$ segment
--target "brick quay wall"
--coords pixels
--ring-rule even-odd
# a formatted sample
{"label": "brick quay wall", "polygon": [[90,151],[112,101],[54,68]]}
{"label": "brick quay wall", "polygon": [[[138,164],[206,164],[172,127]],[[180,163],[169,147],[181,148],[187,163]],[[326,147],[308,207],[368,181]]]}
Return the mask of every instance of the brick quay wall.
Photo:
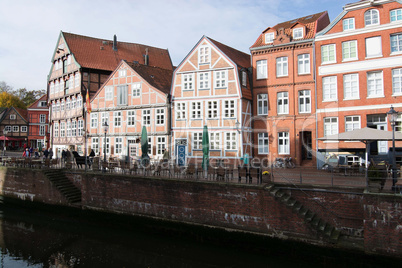
{"label": "brick quay wall", "polygon": [[[207,226],[242,232],[248,232],[283,239],[295,240],[331,248],[352,249],[371,254],[398,257],[402,256],[402,195],[376,194],[364,193],[364,189],[352,188],[332,188],[308,186],[301,188],[275,184],[275,188],[286,196],[290,196],[314,213],[321,222],[325,222],[342,232],[338,240],[334,241],[327,237],[291,207],[281,202],[279,197],[272,194],[270,185],[245,185],[230,183],[157,178],[144,178],[112,174],[86,173],[67,173],[69,179],[81,190],[82,196],[80,208],[129,215],[143,216],[178,222]],[[71,206],[66,199],[52,184],[41,170],[31,170],[0,167],[0,194],[5,197],[34,202],[65,206]]]}

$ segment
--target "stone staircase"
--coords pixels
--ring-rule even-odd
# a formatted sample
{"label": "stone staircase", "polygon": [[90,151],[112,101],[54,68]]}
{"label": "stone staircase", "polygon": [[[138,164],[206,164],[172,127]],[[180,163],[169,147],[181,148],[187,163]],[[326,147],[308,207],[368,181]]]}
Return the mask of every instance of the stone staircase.
{"label": "stone staircase", "polygon": [[276,198],[275,199],[283,204],[294,212],[298,214],[302,218],[304,218],[305,222],[309,224],[313,229],[317,231],[321,234],[331,242],[333,243],[337,243],[341,234],[340,231],[322,219],[315,213],[296,200],[283,190],[277,188],[272,184],[264,188],[269,191],[270,195]]}
{"label": "stone staircase", "polygon": [[49,180],[60,192],[67,200],[70,204],[76,204],[81,202],[81,193],[80,189],[75,186],[67,177],[64,173],[63,170],[57,169],[48,169],[43,171],[46,176]]}

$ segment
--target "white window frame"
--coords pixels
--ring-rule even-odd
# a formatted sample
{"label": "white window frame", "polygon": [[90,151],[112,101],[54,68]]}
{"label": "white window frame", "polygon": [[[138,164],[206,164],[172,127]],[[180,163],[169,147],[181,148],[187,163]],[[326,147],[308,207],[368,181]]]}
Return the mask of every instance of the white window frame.
{"label": "white window frame", "polygon": [[46,114],[40,114],[40,123],[46,123]]}
{"label": "white window frame", "polygon": [[310,54],[306,53],[307,54],[302,54],[298,55],[298,74],[301,75],[306,74],[310,74]]}
{"label": "white window frame", "polygon": [[65,137],[66,132],[65,134],[66,129],[65,131],[66,126],[65,122],[61,122],[60,125],[60,137]]}
{"label": "white window frame", "polygon": [[311,90],[301,90],[299,91],[298,92],[298,97],[299,109],[299,113],[311,113]]}
{"label": "white window frame", "polygon": [[399,21],[401,21],[402,19],[402,9],[400,8],[398,9],[394,9],[390,11],[390,22],[393,23]]}
{"label": "white window frame", "polygon": [[402,53],[402,33],[394,33],[396,34],[392,34],[391,33],[390,38],[391,54],[398,54]]}
{"label": "white window frame", "polygon": [[224,118],[235,118],[236,116],[236,101],[234,100],[224,100],[224,104],[223,102],[224,108],[223,106],[224,114]]}
{"label": "white window frame", "polygon": [[113,113],[114,121],[113,119],[114,123],[114,127],[120,128],[122,125],[122,112],[120,111],[114,111]]}
{"label": "white window frame", "polygon": [[345,31],[354,30],[355,28],[355,19],[353,18],[345,18],[347,19],[343,19],[343,31]]}
{"label": "white window frame", "polygon": [[271,33],[266,33],[265,36],[265,43],[268,44],[273,43],[273,41],[275,37],[275,36],[274,32],[269,32]]}
{"label": "white window frame", "polygon": [[278,132],[278,154],[281,155],[288,155],[290,152],[290,147],[289,132]]}
{"label": "white window frame", "polygon": [[336,45],[334,44],[330,44],[326,45],[322,45],[321,48],[321,63],[324,64],[336,63]]}
{"label": "white window frame", "polygon": [[392,81],[393,95],[402,95],[402,68],[392,69]]}
{"label": "white window frame", "polygon": [[21,126],[21,132],[27,132],[28,131],[28,127],[26,126]]}
{"label": "white window frame", "polygon": [[344,96],[344,100],[350,100],[359,99],[359,77],[358,73],[355,73],[351,74],[347,74],[343,75],[343,80]]}
{"label": "white window frame", "polygon": [[373,36],[375,37],[370,37],[365,39],[366,51],[366,58],[382,57],[382,40],[381,36]]}
{"label": "white window frame", "polygon": [[74,137],[77,135],[77,122],[76,120],[72,120],[71,123],[71,136]]}
{"label": "white window frame", "polygon": [[101,123],[100,127],[104,127],[103,126],[105,122],[110,126],[109,121],[109,113],[107,112],[102,112],[101,115]]}
{"label": "white window frame", "polygon": [[201,120],[202,118],[202,102],[200,101],[193,101],[195,102],[191,102],[191,119],[194,120]]}
{"label": "white window frame", "polygon": [[207,101],[206,103],[207,109],[207,119],[218,119],[219,117],[219,101]]}
{"label": "white window frame", "polygon": [[194,90],[194,73],[190,73],[188,74],[182,74],[182,89],[183,91],[188,90]]}
{"label": "white window frame", "polygon": [[117,100],[116,104],[119,106],[124,106],[128,104],[128,85],[121,85],[117,86]]}
{"label": "white window frame", "polygon": [[67,121],[66,124],[66,135],[67,137],[71,137],[72,136],[71,121]]}
{"label": "white window frame", "polygon": [[376,9],[368,9],[364,14],[364,22],[366,27],[380,24],[380,20],[379,11]]}
{"label": "white window frame", "polygon": [[59,135],[59,123],[54,123],[54,128],[53,126],[54,133],[54,137],[58,137]]}
{"label": "white window frame", "polygon": [[286,56],[282,56],[284,57],[280,57],[276,58],[276,76],[279,77],[283,77],[288,76],[288,57]]}
{"label": "white window frame", "polygon": [[127,126],[131,127],[135,126],[136,118],[136,111],[134,110],[128,110],[127,113]]}
{"label": "white window frame", "polygon": [[348,41],[342,42],[342,57],[343,61],[347,61],[356,60],[358,59],[358,55],[357,40],[352,40]]}
{"label": "white window frame", "polygon": [[143,109],[142,112],[142,125],[145,126],[150,126],[151,124],[151,109]]}
{"label": "white window frame", "polygon": [[202,132],[193,132],[192,135],[192,148],[193,152],[195,150],[200,150],[204,149],[202,147]]}
{"label": "white window frame", "polygon": [[293,29],[293,39],[302,39],[304,36],[304,30],[301,26],[300,28],[297,28]]}
{"label": "white window frame", "polygon": [[118,72],[119,77],[126,77],[127,75],[127,69],[120,69]]}
{"label": "white window frame", "polygon": [[236,132],[225,132],[225,150],[228,151],[232,151],[237,150],[237,136]]}
{"label": "white window frame", "polygon": [[123,151],[122,149],[123,145],[123,138],[121,137],[115,137],[115,152],[113,152],[117,155],[121,155]]}
{"label": "white window frame", "polygon": [[163,108],[156,108],[156,125],[164,125],[165,123],[165,109]]}
{"label": "white window frame", "polygon": [[112,86],[106,86],[105,89],[105,100],[108,101],[113,100],[113,97],[114,93],[113,95],[114,87]]}
{"label": "white window frame", "polygon": [[90,127],[94,129],[96,129],[98,126],[98,113],[91,113],[90,116],[90,120],[91,124]]}
{"label": "white window frame", "polygon": [[84,122],[81,118],[79,121],[78,119],[78,124],[77,128],[78,132],[77,135],[80,136],[84,136]]}
{"label": "white window frame", "polygon": [[257,97],[257,114],[260,115],[268,115],[268,94],[264,94],[266,93],[262,94],[258,94]]}
{"label": "white window frame", "polygon": [[99,155],[99,138],[97,137],[92,137],[91,140],[91,149],[94,150],[95,155]]}
{"label": "white window frame", "polygon": [[220,70],[218,71],[214,71],[214,75],[215,87],[217,89],[226,88],[227,86],[227,71],[225,70]]}
{"label": "white window frame", "polygon": [[157,139],[157,150],[156,152],[158,156],[162,156],[166,147],[166,137],[162,136],[158,136]]}
{"label": "white window frame", "polygon": [[289,114],[289,95],[287,91],[282,91],[284,92],[278,92],[277,95],[277,113],[278,115],[283,114]]}
{"label": "white window frame", "polygon": [[268,73],[267,60],[259,60],[257,61],[256,62],[256,68],[257,70],[256,79],[264,79],[268,78]]}
{"label": "white window frame", "polygon": [[337,134],[339,133],[338,118],[339,117],[324,117],[324,136],[328,136]]}
{"label": "white window frame", "polygon": [[201,45],[198,50],[198,54],[199,64],[206,64],[210,63],[210,59],[211,51],[210,47],[207,45]]}
{"label": "white window frame", "polygon": [[210,150],[221,150],[220,133],[218,132],[210,132],[209,134]]}
{"label": "white window frame", "polygon": [[141,95],[142,83],[138,82],[131,84],[132,90],[132,96],[133,98],[137,98],[141,97]]}
{"label": "white window frame", "polygon": [[198,75],[198,89],[201,90],[209,90],[210,88],[210,73],[208,72],[199,72]]}
{"label": "white window frame", "polygon": [[345,132],[356,130],[361,128],[361,123],[360,116],[345,116]]}
{"label": "white window frame", "polygon": [[11,119],[9,120],[16,120],[16,114],[10,114],[9,118]]}
{"label": "white window frame", "polygon": [[268,133],[258,133],[258,154],[268,154],[269,152],[269,137]]}
{"label": "white window frame", "polygon": [[369,98],[384,97],[384,89],[383,76],[383,72],[381,71],[376,71],[372,72],[368,72],[367,75],[367,97]]}
{"label": "white window frame", "polygon": [[176,120],[186,120],[187,118],[186,106],[186,102],[176,102],[175,106]]}
{"label": "white window frame", "polygon": [[12,126],[12,132],[19,132],[19,126]]}
{"label": "white window frame", "polygon": [[74,77],[75,83],[74,81],[74,86],[77,87],[81,86],[80,85],[80,74],[78,73],[76,73]]}
{"label": "white window frame", "polygon": [[322,78],[323,88],[323,100],[324,102],[329,101],[335,101],[338,99],[337,92],[337,76],[328,76]]}
{"label": "white window frame", "polygon": [[[40,125],[39,128],[39,136],[44,136],[45,134],[46,126],[44,125]],[[22,131],[22,126],[21,129]]]}

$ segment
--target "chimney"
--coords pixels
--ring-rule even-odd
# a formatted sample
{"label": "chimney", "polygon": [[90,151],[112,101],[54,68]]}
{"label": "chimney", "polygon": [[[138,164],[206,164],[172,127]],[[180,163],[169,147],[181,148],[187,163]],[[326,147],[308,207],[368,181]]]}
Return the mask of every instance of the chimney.
{"label": "chimney", "polygon": [[117,51],[117,37],[118,36],[114,35],[113,42],[113,50],[116,51]]}
{"label": "chimney", "polygon": [[149,63],[148,48],[145,49],[146,53],[144,56],[144,64],[146,65],[150,64]]}

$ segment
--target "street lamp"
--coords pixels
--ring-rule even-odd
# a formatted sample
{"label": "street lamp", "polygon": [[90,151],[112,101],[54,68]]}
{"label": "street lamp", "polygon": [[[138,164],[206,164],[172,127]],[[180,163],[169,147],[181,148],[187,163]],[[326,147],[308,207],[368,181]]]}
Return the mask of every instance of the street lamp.
{"label": "street lamp", "polygon": [[107,122],[105,121],[102,126],[103,126],[104,134],[105,134],[104,143],[104,159],[103,172],[106,172],[106,135],[108,131],[108,129],[109,127]]}
{"label": "street lamp", "polygon": [[392,155],[392,176],[393,182],[392,180],[393,185],[392,188],[394,189],[396,181],[396,172],[395,153],[395,125],[397,120],[398,112],[395,111],[392,105],[389,111],[387,113],[388,120],[391,124],[392,130],[392,146],[393,150]]}
{"label": "street lamp", "polygon": [[4,137],[4,142],[3,146],[4,144],[3,151],[3,156],[7,155],[6,154],[6,136],[8,132],[8,131],[4,129],[3,131]]}

